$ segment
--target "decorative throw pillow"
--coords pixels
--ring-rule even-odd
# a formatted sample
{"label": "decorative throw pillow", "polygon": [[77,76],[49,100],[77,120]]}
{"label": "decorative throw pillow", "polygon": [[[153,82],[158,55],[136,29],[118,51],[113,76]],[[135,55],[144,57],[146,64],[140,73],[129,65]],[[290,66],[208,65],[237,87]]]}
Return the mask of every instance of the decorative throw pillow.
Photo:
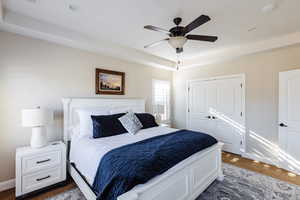
{"label": "decorative throw pillow", "polygon": [[132,134],[136,134],[143,126],[139,120],[134,113],[130,112],[127,113],[127,114],[119,118],[119,120],[123,126],[128,132]]}
{"label": "decorative throw pillow", "polygon": [[142,124],[143,125],[142,129],[150,128],[155,127],[159,126],[158,125],[155,120],[155,118],[152,114],[148,113],[137,113],[135,114],[139,120]]}
{"label": "decorative throw pillow", "polygon": [[122,125],[118,119],[124,115],[125,115],[125,113],[121,113],[119,114],[111,115],[95,116],[91,116],[93,123],[93,138],[97,138],[113,136],[121,134],[128,132],[127,131]]}

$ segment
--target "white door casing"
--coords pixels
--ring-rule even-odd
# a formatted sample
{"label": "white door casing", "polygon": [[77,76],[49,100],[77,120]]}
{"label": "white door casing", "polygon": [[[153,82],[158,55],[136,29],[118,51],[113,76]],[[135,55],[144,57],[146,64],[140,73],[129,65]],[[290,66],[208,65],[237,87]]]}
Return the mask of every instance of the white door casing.
{"label": "white door casing", "polygon": [[216,77],[208,79],[188,81],[188,95],[187,118],[187,126],[189,129],[202,132],[207,133],[215,137],[221,142],[225,143],[223,150],[235,153],[240,155],[245,149],[245,94],[244,90],[245,82],[244,75],[233,75],[235,76],[220,77]]}
{"label": "white door casing", "polygon": [[283,168],[300,174],[300,70],[291,70],[293,71],[281,72],[279,74],[279,116],[278,129],[279,133],[278,137],[279,145],[279,166]]}

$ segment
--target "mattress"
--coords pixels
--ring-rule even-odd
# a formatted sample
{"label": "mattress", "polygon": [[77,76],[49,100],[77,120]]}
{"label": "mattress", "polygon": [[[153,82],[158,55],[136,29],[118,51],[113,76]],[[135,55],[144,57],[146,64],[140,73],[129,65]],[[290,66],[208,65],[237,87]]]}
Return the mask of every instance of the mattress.
{"label": "mattress", "polygon": [[139,131],[136,135],[128,134],[124,134],[108,137],[95,139],[87,137],[78,137],[78,134],[74,134],[71,140],[70,157],[70,162],[75,164],[76,167],[85,178],[90,185],[92,185],[94,181],[99,164],[103,156],[108,152],[114,149],[125,145],[130,144],[150,138],[169,133],[177,131],[177,129],[170,128],[166,127],[152,127],[154,128],[143,129]]}

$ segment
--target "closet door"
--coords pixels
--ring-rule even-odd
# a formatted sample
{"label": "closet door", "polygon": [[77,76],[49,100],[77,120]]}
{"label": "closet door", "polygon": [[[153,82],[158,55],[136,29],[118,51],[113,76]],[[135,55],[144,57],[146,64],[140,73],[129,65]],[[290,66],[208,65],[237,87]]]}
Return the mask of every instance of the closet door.
{"label": "closet door", "polygon": [[241,153],[241,149],[245,132],[243,108],[243,93],[242,86],[243,78],[231,78],[229,79],[212,80],[202,81],[194,81],[189,83],[188,102],[188,115],[187,119],[188,129],[199,131],[209,134],[225,144],[223,150],[234,153],[239,154]]}
{"label": "closet door", "polygon": [[217,104],[216,109],[212,112],[213,119],[216,123],[215,135],[217,139],[225,144],[223,150],[234,153],[240,154],[243,137],[245,133],[245,129],[243,121],[242,104],[242,87],[241,85],[242,81],[239,77],[234,79],[230,79],[218,80],[216,81],[217,89]]}
{"label": "closet door", "polygon": [[217,97],[216,99],[217,92],[215,83],[210,81],[202,81],[200,82],[194,82],[190,83],[189,88],[189,98],[188,115],[187,126],[188,124],[188,129],[198,131],[209,134],[214,136],[215,128],[215,123],[212,119],[210,112],[216,107],[216,103]]}

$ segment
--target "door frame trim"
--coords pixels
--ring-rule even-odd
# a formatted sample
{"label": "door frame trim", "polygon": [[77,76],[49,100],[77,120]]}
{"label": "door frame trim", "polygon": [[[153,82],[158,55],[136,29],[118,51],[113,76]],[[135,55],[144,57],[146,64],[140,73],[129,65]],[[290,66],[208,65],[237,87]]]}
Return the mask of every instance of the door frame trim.
{"label": "door frame trim", "polygon": [[246,117],[246,77],[245,73],[240,73],[242,74],[237,74],[220,76],[208,77],[196,79],[187,80],[186,83],[186,93],[185,91],[186,97],[186,127],[189,128],[189,99],[189,92],[190,84],[194,82],[202,82],[207,81],[220,80],[237,78],[241,78],[243,87],[242,88],[242,110],[243,114],[242,118],[243,124],[245,128],[245,132],[243,136],[242,137],[241,153],[242,155],[246,154],[248,129],[247,130]]}

